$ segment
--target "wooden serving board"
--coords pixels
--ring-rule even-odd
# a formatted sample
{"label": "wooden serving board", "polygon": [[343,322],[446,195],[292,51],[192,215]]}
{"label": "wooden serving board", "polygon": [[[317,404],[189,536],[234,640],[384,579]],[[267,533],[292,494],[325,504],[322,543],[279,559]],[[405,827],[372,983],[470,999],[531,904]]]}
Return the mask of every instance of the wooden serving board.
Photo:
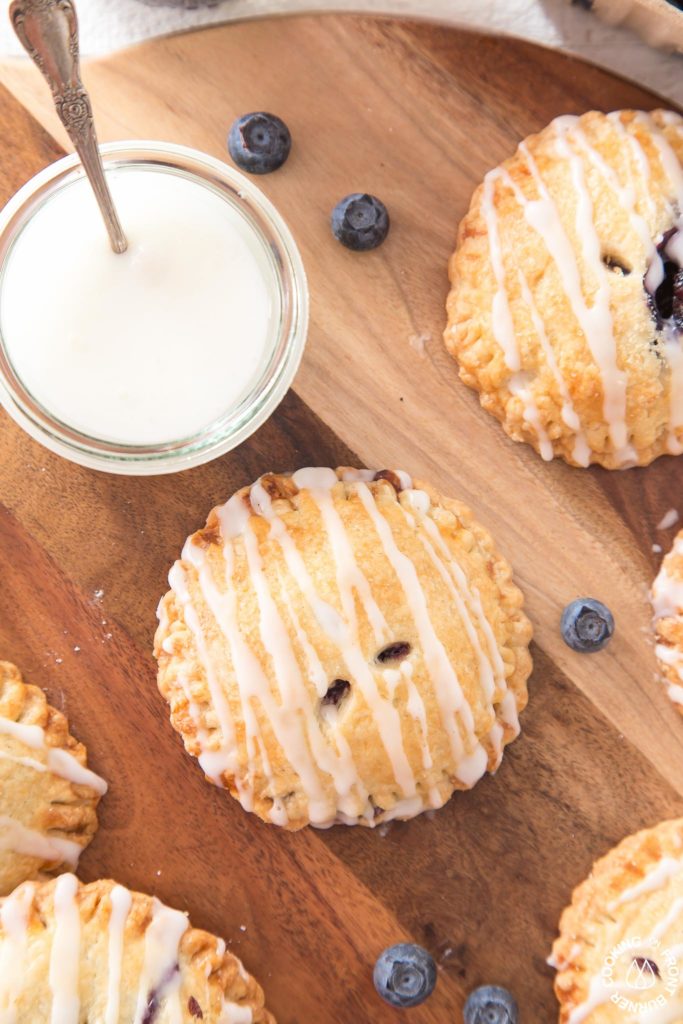
{"label": "wooden serving board", "polygon": [[[157,41],[86,68],[104,138],[153,137],[196,145],[221,158],[227,125],[245,110],[273,109],[291,125],[295,147],[284,169],[258,182],[289,220],[301,245],[313,295],[309,346],[294,388],[272,420],[241,448],[211,465],[173,477],[126,479],[87,471],[52,457],[0,415],[0,655],[14,661],[65,710],[112,789],[101,805],[101,831],[81,861],[83,878],[111,876],[189,911],[194,923],[224,935],[261,981],[280,1024],[351,1024],[398,1021],[458,1023],[465,993],[482,982],[504,983],[517,994],[525,1024],[556,1019],[551,970],[545,964],[561,910],[594,859],[627,833],[683,811],[683,725],[655,678],[646,591],[660,559],[651,546],[671,542],[656,526],[666,509],[683,507],[683,460],[662,459],[647,469],[613,473],[545,464],[528,448],[511,443],[463,385],[441,343],[447,262],[458,222],[482,173],[512,151],[519,139],[560,113],[657,104],[653,96],[604,72],[533,46],[399,21],[327,16],[244,24]],[[379,832],[344,828],[288,834],[248,816],[226,795],[206,784],[168,724],[166,706],[157,694],[151,650],[156,604],[182,542],[212,506],[266,470],[353,462],[404,468],[471,504],[515,567],[536,632],[531,697],[520,740],[508,750],[501,770],[438,812]],[[406,938],[431,949],[441,968],[434,997],[406,1016],[382,1003],[372,989],[372,965],[381,948]],[[28,176],[60,154],[58,146],[8,93],[1,93],[0,122],[5,143],[0,171],[2,201]],[[393,223],[387,244],[372,254],[352,255],[331,239],[327,215],[338,198],[352,190],[372,190],[387,202]],[[616,614],[617,634],[607,651],[593,657],[574,654],[561,641],[558,622],[562,605],[581,594],[600,597]],[[43,85],[34,70],[13,65],[1,75],[56,135]]]}

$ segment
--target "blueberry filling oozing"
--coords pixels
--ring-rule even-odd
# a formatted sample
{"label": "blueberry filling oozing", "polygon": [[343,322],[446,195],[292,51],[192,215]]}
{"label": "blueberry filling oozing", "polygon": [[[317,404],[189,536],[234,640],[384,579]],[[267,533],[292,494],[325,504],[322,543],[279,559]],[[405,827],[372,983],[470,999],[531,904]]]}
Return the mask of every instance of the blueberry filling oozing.
{"label": "blueberry filling oozing", "polygon": [[683,332],[683,269],[672,255],[670,243],[683,229],[675,226],[665,232],[657,247],[657,251],[662,260],[663,270],[663,278],[653,293],[646,288],[650,309],[659,331],[667,324],[677,333]]}
{"label": "blueberry filling oozing", "polygon": [[398,641],[385,647],[376,654],[376,661],[381,664],[393,661],[402,660],[408,656],[412,649],[410,643],[403,641]]}
{"label": "blueberry filling oozing", "polygon": [[203,1013],[199,1004],[193,995],[188,999],[188,1010],[191,1015],[196,1019],[203,1020]]}
{"label": "blueberry filling oozing", "polygon": [[145,1009],[142,1019],[141,1024],[152,1024],[156,1021],[161,1008],[161,1003],[168,987],[171,982],[180,969],[179,964],[176,964],[170,968],[162,978],[159,984],[149,992]]}
{"label": "blueberry filling oozing", "polygon": [[331,683],[321,701],[321,705],[325,707],[333,707],[338,708],[350,691],[350,685],[349,681],[341,679],[336,679]]}
{"label": "blueberry filling oozing", "polygon": [[385,480],[393,486],[397,493],[400,493],[403,489],[401,482],[397,474],[391,470],[384,469],[377,472],[374,477],[374,481]]}

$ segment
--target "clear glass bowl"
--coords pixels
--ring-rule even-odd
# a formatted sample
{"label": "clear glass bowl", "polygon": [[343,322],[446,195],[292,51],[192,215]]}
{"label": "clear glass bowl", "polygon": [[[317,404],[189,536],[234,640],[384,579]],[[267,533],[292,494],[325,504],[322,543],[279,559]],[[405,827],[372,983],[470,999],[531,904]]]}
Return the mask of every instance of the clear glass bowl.
{"label": "clear glass bowl", "polygon": [[[34,399],[13,368],[2,333],[1,302],[6,269],[12,253],[12,247],[24,227],[47,200],[85,174],[77,156],[72,154],[50,165],[25,184],[0,212],[0,401],[15,421],[28,433],[51,451],[85,466],[114,473],[142,476],[174,472],[207,462],[236,447],[262,425],[283,398],[299,366],[306,339],[308,320],[308,290],[302,260],[290,231],[272,204],[249,180],[219,160],[189,148],[161,142],[116,142],[100,147],[106,169],[131,165],[144,166],[189,178],[213,190],[242,215],[262,250],[272,273],[275,306],[279,309],[261,372],[247,396],[197,434],[158,445],[125,445],[88,436],[64,423]],[[74,300],[78,302],[78,283],[74,282]]]}

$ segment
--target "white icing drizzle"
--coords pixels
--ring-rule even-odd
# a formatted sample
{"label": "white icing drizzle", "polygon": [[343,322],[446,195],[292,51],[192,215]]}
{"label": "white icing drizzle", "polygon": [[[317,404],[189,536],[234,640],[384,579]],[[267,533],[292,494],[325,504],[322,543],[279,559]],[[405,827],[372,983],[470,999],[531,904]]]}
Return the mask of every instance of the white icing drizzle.
{"label": "white icing drizzle", "polygon": [[[228,643],[240,694],[242,712],[245,722],[248,759],[253,768],[256,757],[260,755],[264,772],[269,778],[271,794],[275,801],[272,817],[277,824],[287,824],[288,816],[285,806],[277,798],[275,781],[270,772],[257,715],[253,705],[254,699],[272,724],[277,740],[299,774],[311,802],[311,818],[325,822],[330,819],[330,809],[322,792],[306,740],[303,716],[295,712],[306,707],[306,693],[291,647],[284,640],[284,625],[280,619],[274,648],[272,638],[265,638],[271,619],[274,624],[277,608],[268,607],[268,615],[260,621],[262,639],[270,645],[271,652],[281,645],[273,656],[275,662],[286,658],[288,675],[285,684],[293,688],[293,707],[284,706],[272,696],[269,681],[258,660],[241,633],[237,617],[235,588],[232,583],[234,554],[231,541],[227,540],[224,548],[226,592],[221,592],[216,585],[203,549],[188,543],[183,556],[195,567],[204,599]],[[348,748],[335,760],[334,753],[326,744],[319,722],[314,721],[307,737],[325,766],[335,777],[342,797],[349,794],[357,780],[357,774],[348,756]],[[257,550],[255,544],[249,549],[250,569],[262,573]],[[265,601],[265,583],[262,579],[260,600]],[[211,657],[205,650],[203,659]]]}
{"label": "white icing drizzle", "polygon": [[527,221],[543,240],[558,270],[565,293],[601,374],[604,394],[604,415],[617,457],[623,466],[634,462],[635,454],[629,443],[626,422],[626,375],[617,365],[610,303],[610,289],[606,270],[601,259],[600,243],[594,223],[591,198],[585,183],[583,162],[570,148],[561,135],[556,140],[559,155],[568,160],[577,197],[577,231],[582,240],[584,259],[595,276],[598,286],[592,305],[588,306],[584,297],[579,268],[572,244],[563,227],[558,209],[543,180],[528,147],[523,142],[519,148],[526,161],[538,191],[538,198],[529,200],[506,170],[496,171],[511,190],[522,208]]}
{"label": "white icing drizzle", "polygon": [[[179,958],[182,937],[190,926],[186,915],[153,899],[151,919],[144,936],[144,951],[138,983],[134,1017],[130,1024],[142,1024],[151,999],[156,1000],[168,1024],[182,1024],[184,1016],[180,995],[182,981]],[[57,879],[54,888],[54,927],[51,939],[48,980],[51,996],[49,1024],[78,1024],[81,1017],[80,982],[81,947],[81,922],[78,898],[79,882],[73,874],[64,874]],[[0,1024],[28,1024],[18,1008],[25,982],[22,969],[29,952],[29,919],[36,891],[35,883],[25,883],[0,902]],[[132,894],[123,886],[115,885],[110,892],[110,911],[106,949],[107,992],[101,1024],[119,1024],[125,928],[132,904]],[[250,1008],[233,1002],[223,996],[219,1024],[251,1024],[253,1016]],[[217,938],[216,949],[219,959],[225,955],[226,943]],[[238,959],[237,968],[244,981],[250,979]],[[211,972],[210,962],[207,966],[207,980]],[[97,975],[97,966],[89,965]]]}
{"label": "white icing drizzle", "polygon": [[644,945],[651,945],[655,942],[662,940],[670,928],[680,920],[683,916],[683,897],[679,897],[674,901],[664,918],[654,927]]}
{"label": "white icing drizzle", "polygon": [[82,846],[71,840],[40,832],[26,826],[17,820],[5,815],[0,815],[0,850],[8,850],[20,855],[34,857],[57,864],[65,863],[74,869],[82,851]]}
{"label": "white icing drizzle", "polygon": [[668,694],[670,698],[674,703],[683,704],[683,652],[676,647],[671,646],[661,643],[655,645],[655,655],[659,662],[674,669],[678,677],[681,681],[681,684],[672,683],[666,680]]}
{"label": "white icing drizzle", "polygon": [[661,888],[677,875],[683,871],[683,861],[674,858],[664,857],[650,870],[640,882],[622,892],[618,898],[609,905],[609,909],[613,909],[626,903],[631,902],[642,895],[647,894]]}
{"label": "white icing drizzle", "polygon": [[[645,219],[638,212],[636,202],[637,193],[632,182],[627,186],[622,185],[616,172],[589,142],[576,117],[567,116],[556,119],[553,123],[557,131],[571,139],[587,157],[611,188],[628,217],[632,228],[642,243],[648,267],[644,279],[645,288],[653,295],[664,277],[664,264],[652,237],[652,230]],[[670,411],[668,449],[671,454],[680,454],[683,448],[676,435],[677,428],[683,426],[683,354],[680,341],[671,325],[666,325],[663,334],[663,347],[670,371]],[[647,126],[659,151],[663,166],[670,179],[679,192],[679,200],[683,202],[683,174],[675,153],[663,134],[657,130],[653,120],[647,115]],[[641,154],[640,164],[649,162],[636,136],[629,132],[629,136]],[[683,239],[683,233],[674,237]],[[683,220],[679,219],[679,226],[683,226]],[[617,123],[617,119],[612,119],[613,126]]]}
{"label": "white icing drizzle", "polygon": [[35,891],[35,884],[28,882],[20,886],[9,896],[0,902],[0,927],[3,933],[3,940],[0,949],[0,1024],[20,1024],[17,1007],[17,1001],[21,992],[25,959],[28,947],[28,922]]}
{"label": "white icing drizzle", "polygon": [[[400,551],[388,522],[380,513],[372,493],[365,483],[357,483],[357,493],[376,530],[385,554],[397,576],[416,625],[426,665],[433,683],[441,712],[442,722],[449,738],[454,759],[457,763],[456,774],[467,785],[473,785],[484,772],[488,758],[475,733],[472,709],[465,699],[460,682],[435,631],[429,614],[426,596],[412,561]],[[465,743],[458,727],[459,720],[466,736]]]}
{"label": "white icing drizzle", "polygon": [[[653,585],[652,592],[652,603],[656,619],[679,616],[683,614],[683,580],[679,580],[670,575],[667,569],[667,559],[665,559]],[[683,557],[683,533],[674,540],[671,554],[667,558],[672,556]]]}
{"label": "white icing drizzle", "polygon": [[[36,770],[46,770],[76,785],[88,786],[101,796],[107,792],[107,782],[85,767],[69,752],[57,747],[48,746],[44,730],[39,725],[23,725],[0,715],[0,735],[4,735],[34,750],[44,753],[46,759],[44,764],[34,759],[17,759],[18,763]],[[14,760],[10,755],[0,754]]]}
{"label": "white icing drizzle", "polygon": [[539,312],[525,276],[519,267],[518,272],[522,297],[529,311],[536,334],[547,364],[553,375],[562,399],[561,415],[564,422],[575,435],[573,458],[579,466],[585,467],[589,466],[591,450],[582,427],[566,383],[558,366],[552,346],[546,332],[544,323]]}
{"label": "white icing drizzle", "polygon": [[[169,572],[169,583],[183,611],[185,621],[193,636],[199,657],[206,676],[207,683],[220,728],[212,734],[210,747],[205,733],[198,733],[198,741],[203,748],[200,763],[204,771],[216,784],[220,784],[223,772],[237,775],[237,751],[233,718],[222,688],[214,672],[200,621],[192,602],[185,571],[181,563],[176,562]],[[193,565],[194,552],[200,550],[188,541],[183,550],[183,560]],[[253,809],[246,792],[239,792],[246,810]],[[221,746],[217,749],[213,744],[215,737],[221,740]],[[186,698],[191,701],[189,686],[185,690]],[[201,574],[204,566],[195,566]]]}
{"label": "white icing drizzle", "polygon": [[500,173],[495,170],[485,175],[482,198],[482,212],[486,223],[490,258],[497,286],[492,305],[492,329],[494,337],[502,349],[507,367],[514,373],[521,369],[521,360],[506,288],[505,275],[497,216],[493,199],[495,182]]}
{"label": "white icing drizzle", "polygon": [[81,925],[79,908],[76,898],[79,884],[77,878],[71,874],[64,874],[57,879],[54,890],[54,918],[55,922],[49,966],[49,984],[52,995],[50,1024],[79,1024],[80,1008],[79,984],[80,946]]}
{"label": "white icing drizzle", "polygon": [[[636,1024],[674,1024],[679,1021],[683,1003],[679,997],[666,999],[662,1004],[652,1000],[647,1004],[647,993],[640,993],[627,984],[607,980],[600,974],[596,974],[590,980],[587,998],[570,1012],[567,1024],[583,1024],[596,1009],[621,997],[632,1002],[640,995],[645,1007],[634,1017],[628,1017]],[[612,912],[624,904],[664,888],[683,871],[683,861],[675,858],[664,857],[651,868],[640,882],[622,892],[619,897],[608,905],[608,910]],[[671,927],[679,923],[683,912],[683,896],[672,901],[665,914],[654,926],[649,935],[634,950],[642,948],[645,954],[653,944],[662,940]],[[668,955],[676,959],[683,953],[683,944],[666,947]],[[553,964],[563,971],[567,964]],[[570,961],[576,954],[572,951]]]}
{"label": "white icing drizzle", "polygon": [[180,983],[179,948],[182,937],[190,926],[185,914],[167,907],[155,898],[152,902],[152,917],[145,934],[145,946],[143,966],[139,980],[135,1014],[133,1024],[140,1024],[143,1020],[151,997],[165,1003],[166,1018],[170,1024],[182,1024],[183,1015],[180,1000]]}
{"label": "white icing drizzle", "polygon": [[251,1009],[247,1006],[242,1006],[224,999],[218,1024],[252,1024],[253,1016]]}
{"label": "white icing drizzle", "polygon": [[124,886],[116,885],[112,890],[110,896],[111,908],[108,929],[108,960],[107,983],[107,999],[104,1018],[104,1024],[119,1024],[119,1018],[121,987],[121,978],[123,958],[125,925],[132,903],[132,895]]}
{"label": "white icing drizzle", "polygon": [[[426,712],[409,657],[395,669],[373,671],[361,646],[355,601],[360,603],[378,646],[396,641],[373,595],[371,585],[357,561],[346,527],[331,493],[340,478],[330,469],[305,469],[294,474],[292,481],[318,509],[335,565],[341,612],[320,597],[298,548],[261,480],[252,487],[248,501],[240,492],[218,511],[223,543],[223,580],[214,578],[216,559],[209,560],[206,547],[189,539],[169,578],[195,642],[218,718],[221,748],[215,751],[216,737],[198,732],[202,765],[207,771],[207,758],[215,760],[213,777],[226,770],[235,775],[240,798],[248,810],[253,804],[253,776],[259,758],[275,803],[271,817],[280,824],[288,823],[287,808],[276,799],[277,788],[267,762],[258,708],[300,780],[307,802],[311,823],[324,828],[337,821],[373,820],[374,812],[347,743],[336,726],[338,711],[322,704],[319,715],[311,715],[311,683],[320,700],[330,685],[315,649],[302,624],[279,566],[263,564],[249,506],[268,523],[270,538],[277,544],[292,582],[304,598],[325,638],[338,648],[352,679],[375,721],[400,793],[396,807],[382,812],[383,821],[444,803],[437,786],[422,799],[404,749],[400,713],[393,703],[398,688],[404,686],[407,710],[414,722],[426,772],[432,767]],[[472,711],[430,619],[425,595],[412,563],[399,549],[367,483],[376,476],[374,471],[345,471],[343,475],[361,500],[400,583],[414,621],[462,784],[472,786],[487,769],[487,751],[477,739]],[[478,662],[485,709],[494,722],[489,741],[498,754],[502,749],[502,728],[495,716],[518,731],[515,696],[508,694],[502,658],[476,589],[471,587],[428,513],[430,500],[424,492],[413,490],[411,477],[394,470],[400,484],[412,486],[403,492],[405,505],[421,518],[420,524],[400,505],[449,589]],[[227,643],[244,723],[248,779],[239,777],[234,723],[216,666],[212,666],[209,633],[201,611],[193,606],[186,576],[194,570],[205,607]],[[237,607],[234,540],[240,536],[258,608],[258,635],[275,674],[278,692],[273,694],[268,676],[240,628]],[[305,667],[300,663],[292,633]]]}
{"label": "white icing drizzle", "polygon": [[[623,468],[636,462],[636,454],[629,441],[626,420],[627,375],[618,365],[610,303],[610,273],[604,265],[590,193],[586,185],[584,160],[598,171],[614,193],[644,247],[648,266],[644,283],[652,294],[664,277],[664,266],[652,237],[652,230],[637,208],[637,192],[629,169],[629,183],[623,184],[615,170],[590,143],[577,117],[567,116],[554,120],[557,153],[568,162],[576,197],[576,226],[585,263],[598,286],[590,306],[585,300],[579,267],[570,241],[561,222],[559,211],[526,144],[519,145],[538,189],[538,198],[529,200],[507,171],[499,168],[489,173],[484,180],[481,207],[487,230],[490,258],[496,284],[492,310],[492,331],[505,356],[506,365],[512,372],[508,389],[523,402],[523,418],[537,436],[540,454],[548,461],[553,455],[553,445],[545,429],[532,389],[533,375],[521,369],[521,358],[508,299],[498,220],[494,202],[494,184],[499,178],[513,192],[529,224],[543,240],[557,268],[567,297],[601,375],[604,395],[604,415],[618,462]],[[588,465],[591,451],[580,425],[526,280],[519,269],[522,300],[528,306],[541,349],[563,397],[562,419],[575,433],[574,460],[580,465]],[[683,453],[683,441],[678,438],[683,422],[683,342],[673,323],[665,322],[662,331],[663,352],[670,370],[670,406],[667,447],[671,455]],[[672,184],[679,210],[683,210],[683,170],[672,146],[649,114],[637,114],[634,122],[645,125],[656,146],[663,169]],[[636,165],[646,186],[650,177],[649,159],[637,136],[623,123],[618,111],[608,115],[612,127],[628,141]],[[670,257],[683,263],[683,213],[678,220],[679,233],[673,236],[666,251]],[[665,118],[666,124],[681,128],[683,121],[674,114]],[[653,219],[656,213],[653,200],[648,198]]]}
{"label": "white icing drizzle", "polygon": [[533,378],[531,374],[525,371],[520,371],[509,378],[508,387],[511,393],[521,399],[523,406],[523,418],[536,434],[539,442],[539,451],[544,461],[552,461],[554,454],[552,443],[543,425],[538,407],[535,400],[531,386]]}

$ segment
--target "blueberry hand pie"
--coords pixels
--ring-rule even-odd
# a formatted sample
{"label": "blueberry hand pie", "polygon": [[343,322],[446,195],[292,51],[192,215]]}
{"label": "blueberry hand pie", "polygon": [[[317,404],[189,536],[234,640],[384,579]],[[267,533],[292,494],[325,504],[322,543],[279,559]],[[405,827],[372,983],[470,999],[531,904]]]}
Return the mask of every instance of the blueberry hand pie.
{"label": "blueberry hand pie", "polygon": [[262,990],[227,949],[224,941],[191,926],[186,915],[147,895],[132,892],[108,879],[83,885],[73,874],[67,874],[43,883],[25,882],[0,902],[0,1019],[7,1024],[198,1024],[275,1024],[273,1016],[264,1008]]}
{"label": "blueberry hand pie", "polygon": [[460,227],[457,250],[451,260],[446,345],[458,362],[462,381],[479,392],[482,406],[496,416],[512,439],[531,443],[546,461],[558,456],[578,467],[596,463],[610,469],[647,464],[662,454],[683,452],[683,119],[676,113],[659,110],[650,113],[627,111],[561,117],[520,145],[515,155],[485,176]]}
{"label": "blueberry hand pie", "polygon": [[555,989],[560,1005],[559,1024],[679,1024],[683,1016],[683,819],[663,823],[630,836],[595,863],[590,877],[575,890],[571,906],[564,911],[550,961],[557,970]]}
{"label": "blueberry hand pie", "polygon": [[0,661],[0,895],[4,895],[21,882],[42,872],[51,873],[75,867],[82,849],[89,844],[97,828],[96,806],[106,790],[106,782],[86,767],[86,749],[70,735],[66,717],[48,704],[43,691],[25,683],[15,665]]}
{"label": "blueberry hand pie", "polygon": [[288,829],[338,823],[371,825],[441,807],[456,789],[466,790],[499,765],[505,745],[519,733],[518,714],[527,703],[530,627],[508,565],[466,508],[397,471],[302,469],[292,475],[267,474],[210,513],[206,526],[189,538],[169,577],[171,589],[160,602],[155,651],[159,664],[159,688],[170,705],[172,722],[210,780],[229,789],[245,809]]}

